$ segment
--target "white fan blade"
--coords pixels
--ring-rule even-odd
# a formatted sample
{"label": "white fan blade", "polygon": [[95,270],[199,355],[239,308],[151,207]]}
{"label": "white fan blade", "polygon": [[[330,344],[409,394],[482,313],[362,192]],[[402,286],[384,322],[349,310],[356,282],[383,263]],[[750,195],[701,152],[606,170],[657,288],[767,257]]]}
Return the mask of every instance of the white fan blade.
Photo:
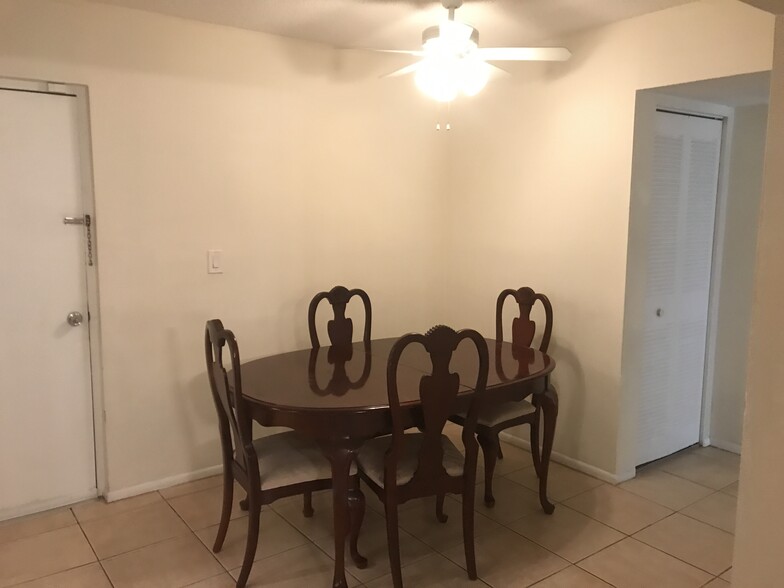
{"label": "white fan blade", "polygon": [[499,78],[511,76],[511,73],[506,70],[491,63],[486,63],[491,68],[490,72],[491,78]]}
{"label": "white fan blade", "polygon": [[369,49],[364,49],[371,51],[376,52],[398,54],[402,54],[416,56],[423,56],[424,52],[421,50],[396,50],[378,49],[373,48]]}
{"label": "white fan blade", "polygon": [[422,62],[421,61],[409,65],[385,75],[381,76],[381,78],[385,78],[396,77],[407,75],[415,72],[421,66]]}
{"label": "white fan blade", "polygon": [[477,51],[477,56],[487,61],[567,61],[571,56],[571,52],[565,48],[538,48],[516,47],[506,47],[504,48],[479,48]]}

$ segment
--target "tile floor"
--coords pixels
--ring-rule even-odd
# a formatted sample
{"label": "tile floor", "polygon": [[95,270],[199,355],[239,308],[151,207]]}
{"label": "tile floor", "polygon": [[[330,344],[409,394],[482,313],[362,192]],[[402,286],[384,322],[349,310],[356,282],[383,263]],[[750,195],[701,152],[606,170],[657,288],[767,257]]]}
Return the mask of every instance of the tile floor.
{"label": "tile floor", "polygon": [[[615,487],[555,463],[551,470],[551,496],[558,504],[552,517],[542,514],[534,490],[536,481],[528,452],[506,445],[496,484],[497,505],[492,510],[477,502],[476,541],[479,582],[469,582],[465,574],[459,502],[450,497],[445,507],[450,518],[445,525],[435,522],[433,500],[413,502],[401,507],[400,517],[403,575],[406,586],[419,588],[472,586],[557,588],[630,587],[729,587],[739,462],[738,456],[711,448],[694,448],[641,469],[636,479]],[[0,587],[176,587],[227,588],[233,586],[242,559],[247,517],[237,508],[222,552],[214,555],[210,550],[218,520],[221,489],[219,478],[215,477],[109,504],[93,501],[0,524]],[[301,499],[286,499],[264,509],[261,522],[262,531],[249,586],[314,588],[331,586],[332,554],[330,494],[324,492],[314,497],[316,516],[308,520],[301,515]],[[391,585],[382,505],[367,491],[368,507],[360,547],[371,563],[364,571],[348,566],[350,585],[380,588]]]}

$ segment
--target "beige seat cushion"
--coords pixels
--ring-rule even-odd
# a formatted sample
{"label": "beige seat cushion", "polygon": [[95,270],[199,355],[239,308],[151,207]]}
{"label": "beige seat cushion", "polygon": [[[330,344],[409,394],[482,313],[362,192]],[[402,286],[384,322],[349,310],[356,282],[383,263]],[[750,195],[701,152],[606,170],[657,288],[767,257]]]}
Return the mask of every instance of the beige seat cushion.
{"label": "beige seat cushion", "polygon": [[[316,444],[303,438],[295,432],[291,431],[271,435],[254,440],[253,444],[258,456],[261,486],[265,490],[311,481],[331,478],[331,467],[329,462]],[[356,466],[352,465],[352,475],[356,473]]]}
{"label": "beige seat cushion", "polygon": [[[487,427],[494,427],[507,421],[521,417],[535,412],[535,408],[529,401],[513,401],[494,404],[485,407],[477,420],[477,424]],[[467,416],[465,412],[458,415],[464,420]]]}
{"label": "beige seat cushion", "polygon": [[[391,435],[371,440],[364,444],[360,450],[357,459],[360,467],[370,479],[380,486],[384,486],[384,456],[392,441]],[[419,452],[425,438],[424,433],[406,433],[403,438],[402,451],[398,462],[397,475],[397,485],[402,485],[411,480],[418,464]],[[464,467],[464,457],[457,448],[447,436],[441,435],[441,441],[444,452],[443,463],[446,472],[452,476],[462,475]]]}

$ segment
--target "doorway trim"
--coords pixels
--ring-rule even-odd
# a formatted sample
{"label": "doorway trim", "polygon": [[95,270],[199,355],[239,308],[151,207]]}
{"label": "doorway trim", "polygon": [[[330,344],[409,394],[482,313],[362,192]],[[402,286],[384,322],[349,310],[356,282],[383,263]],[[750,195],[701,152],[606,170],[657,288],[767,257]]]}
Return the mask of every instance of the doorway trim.
{"label": "doorway trim", "polygon": [[[725,232],[732,141],[734,130],[734,108],[718,104],[672,96],[660,91],[651,89],[638,91],[635,111],[634,144],[630,210],[634,210],[634,200],[639,186],[648,176],[644,154],[648,148],[641,143],[651,140],[654,121],[657,110],[664,110],[678,114],[708,117],[722,120],[723,124],[712,253],[709,296],[699,441],[702,446],[710,445],[711,417],[715,371],[716,340]],[[620,479],[630,479],[636,476],[639,392],[632,381],[628,360],[634,352],[627,338],[631,317],[625,314],[624,319],[621,371],[621,399],[619,418],[616,471]],[[626,295],[627,311],[630,293],[640,292],[630,275],[627,249]],[[641,219],[630,214],[630,235],[638,226]]]}
{"label": "doorway trim", "polygon": [[[92,216],[93,266],[87,264],[87,250],[84,251],[88,315],[91,388],[92,393],[96,488],[98,496],[104,496],[108,490],[108,467],[106,445],[105,409],[104,398],[102,351],[98,268],[99,262],[98,234],[100,229],[100,219],[96,220],[91,128],[88,89],[86,85],[2,77],[0,75],[0,89],[72,96],[77,100],[77,119],[82,189],[82,200],[83,212]],[[29,513],[20,511],[17,516]],[[45,509],[48,505],[37,505]]]}

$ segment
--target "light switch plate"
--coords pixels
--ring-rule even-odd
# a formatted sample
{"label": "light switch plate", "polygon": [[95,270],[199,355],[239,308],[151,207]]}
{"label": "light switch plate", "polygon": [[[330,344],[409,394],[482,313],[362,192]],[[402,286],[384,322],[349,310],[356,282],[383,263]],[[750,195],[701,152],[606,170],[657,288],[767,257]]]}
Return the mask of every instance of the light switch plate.
{"label": "light switch plate", "polygon": [[207,254],[208,260],[208,274],[223,274],[222,255],[222,250],[208,250]]}

